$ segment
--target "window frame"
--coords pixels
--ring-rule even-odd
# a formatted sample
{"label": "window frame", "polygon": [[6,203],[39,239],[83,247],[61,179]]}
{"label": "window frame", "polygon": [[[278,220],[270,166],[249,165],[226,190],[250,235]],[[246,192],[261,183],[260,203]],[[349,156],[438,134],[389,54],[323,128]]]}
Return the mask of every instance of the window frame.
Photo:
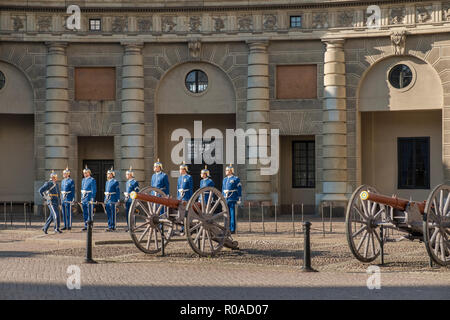
{"label": "window frame", "polygon": [[[291,142],[292,162],[292,173],[291,171],[292,176],[291,187],[294,189],[316,189],[316,156],[315,152],[316,148],[315,140],[295,140]],[[296,185],[295,176],[296,178],[295,171],[296,173],[295,164],[296,164],[295,159],[295,144],[305,143],[306,157],[306,181],[305,185]],[[312,171],[314,175],[311,186],[307,185],[310,181],[309,176],[310,171],[309,170],[309,146],[311,143],[313,146],[313,151],[314,166]],[[301,169],[300,172],[301,174]]]}
{"label": "window frame", "polygon": [[[192,69],[188,72],[186,74],[184,78],[184,87],[187,91],[188,93],[196,96],[204,94],[208,89],[210,86],[208,74],[203,70],[196,68],[198,69]],[[191,91],[187,84],[188,84],[187,79],[189,75],[194,72],[195,72],[195,77],[194,84],[195,82],[196,91]],[[198,90],[199,86],[199,72],[201,72],[205,75],[206,79],[206,87],[204,90],[200,91]]]}
{"label": "window frame", "polygon": [[[301,15],[290,15],[289,18],[289,28],[296,29],[301,29],[303,25],[303,16]],[[298,26],[293,26],[293,18],[299,18],[300,20],[300,25]]]}
{"label": "window frame", "polygon": [[[398,137],[397,140],[397,189],[410,189],[408,190],[417,189],[421,190],[426,189],[430,189],[431,175],[430,169],[431,155],[430,151],[431,147],[430,142],[430,136],[426,137]],[[413,175],[414,183],[411,187],[411,185],[402,184],[402,174],[403,172],[402,167],[401,146],[401,142],[414,142],[413,149],[413,160],[414,164],[413,169],[417,172],[416,162],[417,164],[416,155],[416,145],[420,140],[424,140],[427,144],[426,148],[425,167],[425,185],[418,186],[416,182],[417,175]]]}
{"label": "window frame", "polygon": [[[89,18],[89,31],[97,32],[101,32],[102,30],[102,19],[100,18]],[[99,22],[99,29],[92,29],[92,24],[90,23],[94,21]]]}

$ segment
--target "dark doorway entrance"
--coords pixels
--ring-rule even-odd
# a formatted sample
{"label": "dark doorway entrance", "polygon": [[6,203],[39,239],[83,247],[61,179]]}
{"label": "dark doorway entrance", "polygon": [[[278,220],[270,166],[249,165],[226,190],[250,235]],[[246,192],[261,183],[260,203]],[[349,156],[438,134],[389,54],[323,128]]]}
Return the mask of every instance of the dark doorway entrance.
{"label": "dark doorway entrance", "polygon": [[[107,179],[106,174],[109,169],[114,166],[114,160],[83,160],[83,170],[86,166],[91,170],[92,176],[96,181],[97,190],[96,197],[96,201],[103,202],[104,199],[105,185]],[[103,211],[102,205],[98,205],[96,208],[98,212],[98,210]]]}

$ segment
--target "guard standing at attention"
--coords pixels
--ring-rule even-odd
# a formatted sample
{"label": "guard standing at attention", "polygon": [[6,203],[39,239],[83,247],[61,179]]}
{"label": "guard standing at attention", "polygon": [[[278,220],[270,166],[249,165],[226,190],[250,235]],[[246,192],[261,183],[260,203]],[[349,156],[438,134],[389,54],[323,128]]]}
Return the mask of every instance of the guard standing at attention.
{"label": "guard standing at attention", "polygon": [[70,171],[67,166],[63,173],[64,178],[61,183],[61,197],[62,215],[64,223],[62,230],[67,230],[65,229],[71,230],[72,222],[72,206],[75,196],[75,185],[74,181],[70,177]]}
{"label": "guard standing at attention", "polygon": [[128,232],[129,228],[129,222],[128,218],[130,206],[131,206],[132,200],[130,197],[130,193],[134,191],[139,193],[139,184],[134,178],[134,171],[133,173],[132,168],[130,165],[130,169],[126,171],[126,176],[127,180],[126,185],[126,192],[124,192],[126,212],[126,216],[127,226],[126,232]]}
{"label": "guard standing at attention", "polygon": [[233,235],[235,232],[235,207],[236,201],[239,205],[241,202],[242,186],[239,177],[234,175],[234,169],[231,164],[226,167],[226,177],[223,179],[222,192],[227,202],[229,208],[230,214],[230,230]]}
{"label": "guard standing at attention", "polygon": [[84,177],[82,181],[81,188],[81,199],[83,211],[83,216],[85,224],[84,228],[81,230],[83,231],[87,230],[87,222],[92,220],[93,207],[96,197],[96,192],[97,190],[96,185],[96,181],[91,175],[91,170],[86,166],[83,172]]}
{"label": "guard standing at attention", "polygon": [[163,167],[162,163],[158,160],[154,164],[154,172],[155,172],[152,177],[151,184],[151,186],[155,188],[159,188],[161,190],[168,196],[170,191],[169,186],[169,180],[167,174],[162,171]]}
{"label": "guard standing at attention", "polygon": [[[202,179],[200,181],[200,188],[207,187],[215,187],[214,181],[210,178],[210,171],[208,170],[206,165],[205,164],[205,168],[201,170],[201,174],[200,174]],[[205,194],[205,197],[204,202],[206,206],[209,196],[208,194]],[[200,197],[199,200],[200,201],[201,201]]]}
{"label": "guard standing at attention", "polygon": [[57,175],[53,170],[50,175],[50,180],[45,183],[39,190],[39,194],[46,200],[48,208],[49,208],[50,212],[49,216],[42,230],[43,230],[46,235],[47,231],[52,221],[54,221],[54,233],[63,233],[59,230],[60,224],[60,212],[59,207],[60,203],[59,188],[57,182]]}
{"label": "guard standing at attention", "polygon": [[189,201],[189,200],[193,194],[193,181],[191,175],[187,174],[188,169],[187,165],[183,162],[180,166],[179,169],[180,175],[178,179],[177,186],[177,199],[180,200]]}
{"label": "guard standing at attention", "polygon": [[120,198],[120,193],[119,182],[115,178],[115,173],[112,167],[111,169],[107,171],[107,181],[105,185],[105,193],[104,191],[105,196],[104,201],[106,209],[108,220],[108,227],[106,230],[107,232],[116,230],[116,205]]}

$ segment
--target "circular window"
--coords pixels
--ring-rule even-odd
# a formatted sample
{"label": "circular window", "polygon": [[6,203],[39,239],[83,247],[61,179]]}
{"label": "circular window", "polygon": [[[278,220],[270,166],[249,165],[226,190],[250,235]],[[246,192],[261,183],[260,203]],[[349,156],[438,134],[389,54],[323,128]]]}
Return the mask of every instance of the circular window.
{"label": "circular window", "polygon": [[0,90],[4,88],[6,81],[5,75],[0,71]]}
{"label": "circular window", "polygon": [[185,85],[188,90],[193,93],[200,93],[206,90],[208,86],[208,78],[206,74],[203,71],[199,70],[193,70],[188,73],[185,80]]}
{"label": "circular window", "polygon": [[411,68],[404,64],[398,64],[391,69],[389,73],[389,81],[390,83],[394,88],[401,89],[405,88],[410,85],[413,79],[413,73],[411,69]]}

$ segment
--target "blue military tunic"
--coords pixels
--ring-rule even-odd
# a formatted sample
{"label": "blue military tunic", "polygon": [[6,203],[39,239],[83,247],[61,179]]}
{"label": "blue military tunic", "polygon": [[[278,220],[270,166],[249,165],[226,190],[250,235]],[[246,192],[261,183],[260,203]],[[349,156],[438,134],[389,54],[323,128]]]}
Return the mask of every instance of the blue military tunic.
{"label": "blue military tunic", "polygon": [[50,224],[54,219],[55,223],[54,229],[59,231],[60,219],[60,213],[59,208],[60,200],[60,196],[58,184],[49,179],[39,190],[39,194],[43,197],[45,192],[49,196],[50,200],[46,202],[49,208],[50,212],[49,216],[43,228],[45,232],[49,229]]}
{"label": "blue military tunic", "polygon": [[125,197],[126,212],[126,216],[127,226],[128,224],[128,217],[129,211],[132,201],[132,200],[130,197],[130,193],[134,191],[137,192],[139,191],[139,183],[134,179],[129,179],[126,183],[126,192],[124,193]]}
{"label": "blue military tunic", "polygon": [[152,177],[151,184],[151,186],[155,188],[159,188],[161,190],[166,194],[169,194],[170,190],[169,185],[169,180],[167,174],[163,173],[165,172],[159,171],[161,172],[154,173]]}
{"label": "blue military tunic", "polygon": [[83,210],[83,215],[85,223],[85,227],[87,227],[87,222],[88,220],[92,220],[92,214],[93,206],[88,202],[94,202],[96,198],[96,190],[97,192],[96,184],[96,180],[92,177],[86,177],[88,178],[83,178],[81,188],[81,199]]}
{"label": "blue military tunic", "polygon": [[223,180],[222,192],[227,202],[229,208],[230,214],[230,231],[233,232],[235,231],[235,205],[237,201],[241,198],[242,188],[240,180],[236,175],[226,176]]}
{"label": "blue military tunic", "polygon": [[74,181],[70,178],[66,178],[62,180],[61,185],[61,193],[62,211],[62,215],[64,223],[64,227],[68,229],[71,228],[72,221],[71,216],[72,215],[71,208],[72,204],[70,203],[74,200],[75,196],[75,185]]}
{"label": "blue military tunic", "polygon": [[[208,177],[209,178],[204,178],[200,180],[200,188],[207,187],[215,187],[213,180]],[[204,202],[206,206],[209,196],[209,194],[205,194],[205,198]],[[201,196],[198,201],[201,202]]]}
{"label": "blue military tunic", "polygon": [[185,174],[179,176],[177,184],[177,199],[180,200],[188,201],[191,197],[193,193],[193,182],[192,178],[189,174]]}
{"label": "blue military tunic", "polygon": [[107,215],[108,219],[108,228],[114,230],[116,226],[116,204],[120,199],[120,192],[119,183],[115,178],[107,180],[105,187],[105,196],[104,201]]}

